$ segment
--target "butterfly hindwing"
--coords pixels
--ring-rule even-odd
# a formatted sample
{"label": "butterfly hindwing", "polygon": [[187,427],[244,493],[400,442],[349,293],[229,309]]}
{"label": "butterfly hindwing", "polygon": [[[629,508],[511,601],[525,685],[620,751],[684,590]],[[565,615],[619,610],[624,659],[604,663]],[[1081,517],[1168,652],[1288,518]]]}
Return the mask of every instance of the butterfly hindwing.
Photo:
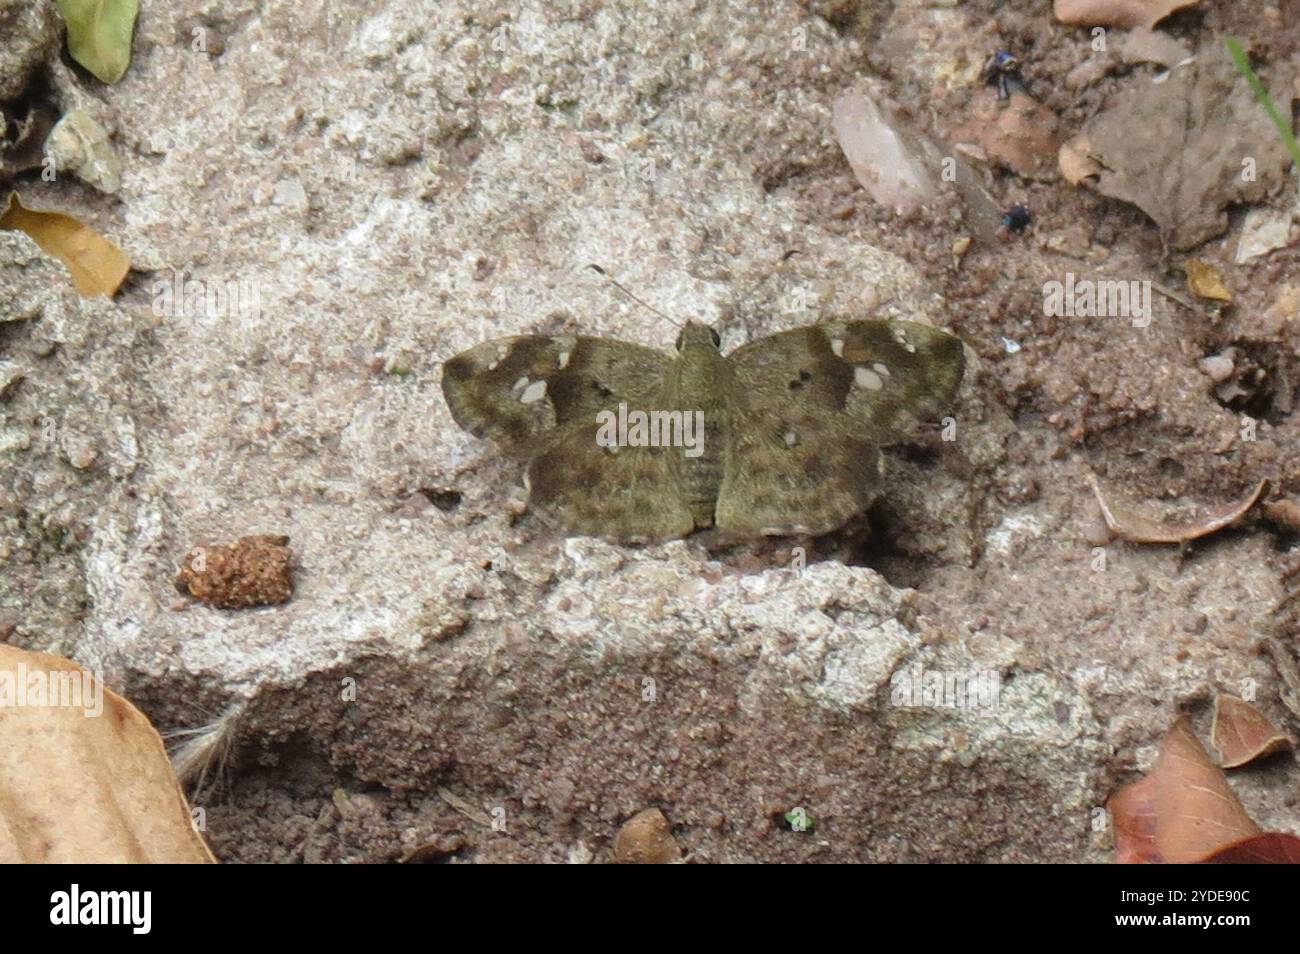
{"label": "butterfly hindwing", "polygon": [[837,528],[872,503],[879,486],[879,452],[875,445],[854,430],[845,416],[792,404],[773,405],[751,400],[733,408],[724,458],[724,471],[716,506],[716,522],[720,530],[742,536],[797,534],[818,535]]}
{"label": "butterfly hindwing", "polygon": [[961,341],[925,325],[899,321],[834,321],[768,336],[741,348],[729,356],[735,390],[722,483],[716,508],[719,528],[743,534],[823,533],[836,528],[871,504],[881,481],[878,446],[899,439],[918,421],[938,412],[953,398],[964,371]]}
{"label": "butterfly hindwing", "polygon": [[528,463],[529,507],[547,523],[570,531],[625,543],[650,543],[684,536],[696,528],[679,467],[680,449],[672,447],[602,447],[597,442],[597,425],[577,423],[558,431],[548,446]]}

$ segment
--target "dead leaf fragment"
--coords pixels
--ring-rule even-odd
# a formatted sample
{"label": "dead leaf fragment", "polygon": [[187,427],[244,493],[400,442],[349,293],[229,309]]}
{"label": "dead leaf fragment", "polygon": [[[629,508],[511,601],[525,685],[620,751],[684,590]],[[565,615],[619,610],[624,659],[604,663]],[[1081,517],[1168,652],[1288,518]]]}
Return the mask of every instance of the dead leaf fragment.
{"label": "dead leaf fragment", "polygon": [[902,215],[910,214],[938,196],[938,189],[914,139],[888,109],[879,105],[870,97],[857,93],[845,93],[832,103],[832,125],[838,141],[857,179],[876,202]]}
{"label": "dead leaf fragment", "polygon": [[1270,754],[1291,748],[1291,739],[1260,711],[1245,701],[1230,695],[1219,695],[1215,697],[1212,736],[1213,745],[1221,753],[1221,763],[1224,768],[1238,767]]}
{"label": "dead leaf fragment", "polygon": [[1151,26],[1178,10],[1195,5],[1198,0],[1054,0],[1054,15],[1059,22],[1072,25],[1091,26],[1109,26],[1125,29]]}
{"label": "dead leaf fragment", "polygon": [[1089,141],[1085,135],[1079,134],[1063,143],[1058,152],[1058,167],[1063,178],[1072,185],[1079,185],[1087,179],[1101,174],[1103,167],[1091,154]]}
{"label": "dead leaf fragment", "polygon": [[984,184],[981,177],[961,155],[952,155],[956,150],[940,147],[897,114],[883,98],[851,90],[836,98],[832,105],[832,128],[855,177],[875,202],[905,216],[945,195],[931,170],[951,168],[954,178],[951,185],[963,205],[966,228],[975,239],[984,244],[997,243],[1002,210]]}
{"label": "dead leaf fragment", "polygon": [[972,143],[992,162],[1027,178],[1050,179],[1056,175],[1056,162],[1059,146],[1056,136],[1057,118],[1051,110],[1021,91],[1013,91],[1006,100],[999,100],[997,91],[990,87],[984,87],[975,93],[970,102],[968,119],[953,131],[950,137],[955,143]]}
{"label": "dead leaf fragment", "polygon": [[130,267],[129,259],[116,245],[73,217],[60,213],[28,209],[22,205],[16,193],[12,193],[0,218],[0,229],[23,231],[46,253],[59,259],[70,272],[77,292],[83,297],[112,296],[120,286]]}
{"label": "dead leaf fragment", "polygon": [[1266,832],[1258,835],[1252,836],[1224,847],[1205,859],[1205,863],[1222,864],[1300,864],[1300,837],[1287,833]]}
{"label": "dead leaf fragment", "polygon": [[1221,276],[1215,268],[1207,263],[1197,259],[1188,259],[1185,263],[1189,290],[1200,298],[1228,302],[1232,301],[1232,294],[1225,286]]}
{"label": "dead leaf fragment", "polygon": [[1181,718],[1164,738],[1153,772],[1153,804],[1156,817],[1154,844],[1168,863],[1194,863],[1204,859],[1225,846],[1260,833],[1229,786],[1223,773],[1193,734],[1186,720]]}
{"label": "dead leaf fragment", "polygon": [[[1104,168],[1090,185],[1105,195],[1136,205],[1160,226],[1165,239],[1174,249],[1185,250],[1224,233],[1228,227],[1227,206],[1234,203],[1258,203],[1286,182],[1290,156],[1275,127],[1225,51],[1213,42],[1197,51],[1195,62],[1175,68],[1158,83],[1135,73],[1083,127],[1090,153]],[[1293,92],[1279,65],[1270,85],[1270,94],[1288,116]]]}
{"label": "dead leaf fragment", "polygon": [[613,850],[616,861],[625,864],[668,864],[681,862],[681,852],[671,834],[669,822],[658,808],[642,810],[623,824],[616,835]]}
{"label": "dead leaf fragment", "polygon": [[1088,480],[1107,526],[1115,536],[1130,542],[1145,543],[1184,543],[1210,535],[1234,524],[1250,511],[1269,488],[1268,480],[1261,480],[1253,492],[1240,502],[1212,509],[1204,520],[1192,523],[1168,524],[1112,506],[1105,498],[1095,475],[1089,475]]}
{"label": "dead leaf fragment", "polygon": [[1121,788],[1107,801],[1106,807],[1113,820],[1115,845],[1115,863],[1120,864],[1141,864],[1162,863],[1163,859],[1155,843],[1156,822],[1154,804],[1154,791],[1155,781],[1152,776],[1145,776],[1139,780]]}
{"label": "dead leaf fragment", "polygon": [[168,761],[162,740],[146,718],[126,700],[104,688],[98,678],[69,660],[0,645],[0,863],[202,863],[215,861],[191,822],[190,809]]}
{"label": "dead leaf fragment", "polygon": [[1257,206],[1250,209],[1245,216],[1234,259],[1237,264],[1241,264],[1287,246],[1290,242],[1293,214],[1290,210],[1278,210],[1265,206]]}
{"label": "dead leaf fragment", "polygon": [[467,818],[484,827],[491,827],[492,819],[485,811],[447,788],[442,787],[438,789],[438,795],[451,807],[456,811]]}

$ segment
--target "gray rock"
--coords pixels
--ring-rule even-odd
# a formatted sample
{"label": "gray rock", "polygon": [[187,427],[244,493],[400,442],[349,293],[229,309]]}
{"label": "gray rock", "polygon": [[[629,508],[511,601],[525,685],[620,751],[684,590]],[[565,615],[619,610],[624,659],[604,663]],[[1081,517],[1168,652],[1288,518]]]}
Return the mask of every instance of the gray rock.
{"label": "gray rock", "polygon": [[23,93],[32,74],[56,55],[63,33],[63,23],[54,0],[0,0],[0,37],[4,38],[0,48],[0,102],[12,100]]}
{"label": "gray rock", "polygon": [[[218,721],[235,736],[224,794],[200,797],[215,853],[226,860],[383,860],[426,845],[463,861],[609,859],[614,832],[637,811],[659,806],[693,860],[1104,860],[1109,837],[1095,815],[1141,749],[1163,734],[1174,707],[1206,700],[1213,687],[1271,675],[1245,645],[1276,594],[1262,538],[1243,534],[1218,543],[1218,563],[1114,547],[1102,573],[1083,534],[1081,461],[1048,458],[1047,424],[1027,438],[976,369],[967,383],[955,441],[917,455],[895,450],[882,534],[765,543],[712,554],[696,538],[643,550],[550,536],[519,511],[518,467],[455,427],[439,393],[439,362],[485,338],[543,330],[607,334],[669,349],[678,329],[629,301],[585,267],[594,261],[672,318],[722,319],[726,347],[875,302],[895,314],[943,322],[933,281],[909,262],[811,214],[800,180],[849,176],[831,132],[831,104],[860,71],[864,47],[796,6],[700,5],[688,14],[639,3],[564,8],[535,2],[495,15],[461,3],[370,2],[356,7],[234,0],[216,14],[197,3],[147,7],[138,26],[135,62],[120,86],[90,91],[56,66],[61,103],[86,109],[97,96],[127,169],[114,199],[58,183],[32,185],[32,200],[73,213],[123,245],[140,271],[114,300],[82,300],[25,237],[0,232],[0,346],[27,376],[0,404],[0,616],[18,620],[11,642],[64,652],[95,668],[167,730]],[[251,533],[287,533],[298,561],[294,599],[280,607],[228,612],[185,603],[172,586],[177,561],[197,542],[229,542]],[[188,309],[160,290],[177,280],[236,290]],[[1262,817],[1282,813],[1282,797],[1260,782],[1246,800]],[[937,672],[940,692],[918,706],[899,683]],[[810,832],[786,831],[779,820],[798,807],[815,821]],[[987,705],[947,692],[967,684],[995,688]],[[1211,622],[1192,640],[1179,627],[1197,606]],[[208,31],[207,53],[194,51],[194,23]]]}

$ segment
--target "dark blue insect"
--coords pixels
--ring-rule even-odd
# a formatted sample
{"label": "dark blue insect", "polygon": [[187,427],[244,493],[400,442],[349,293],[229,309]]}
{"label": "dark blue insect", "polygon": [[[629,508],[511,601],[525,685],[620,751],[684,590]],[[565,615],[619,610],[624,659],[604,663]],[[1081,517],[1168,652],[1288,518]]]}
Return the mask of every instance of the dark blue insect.
{"label": "dark blue insect", "polygon": [[1019,204],[1014,204],[1003,214],[1001,231],[1005,234],[1014,233],[1018,234],[1023,232],[1031,222],[1032,218],[1030,211],[1026,206]]}
{"label": "dark blue insect", "polygon": [[985,63],[981,74],[985,84],[997,86],[999,99],[1008,99],[1012,91],[1026,92],[1026,86],[1019,72],[1020,61],[1012,54],[1006,51],[997,51]]}

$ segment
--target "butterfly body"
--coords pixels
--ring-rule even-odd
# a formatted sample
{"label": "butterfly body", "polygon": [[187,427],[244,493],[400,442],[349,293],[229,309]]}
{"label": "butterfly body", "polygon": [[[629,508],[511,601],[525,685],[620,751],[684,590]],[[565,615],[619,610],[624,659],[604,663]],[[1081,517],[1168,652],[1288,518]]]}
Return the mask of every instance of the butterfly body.
{"label": "butterfly body", "polygon": [[925,325],[900,321],[832,321],[759,339],[723,356],[717,333],[703,324],[688,323],[678,339],[676,356],[611,338],[522,336],[485,342],[450,359],[444,365],[443,390],[454,419],[467,430],[526,460],[531,507],[559,529],[629,543],[659,542],[710,526],[739,537],[830,532],[867,507],[878,493],[881,480],[879,449],[952,400],[963,373],[962,347],[958,339]]}

